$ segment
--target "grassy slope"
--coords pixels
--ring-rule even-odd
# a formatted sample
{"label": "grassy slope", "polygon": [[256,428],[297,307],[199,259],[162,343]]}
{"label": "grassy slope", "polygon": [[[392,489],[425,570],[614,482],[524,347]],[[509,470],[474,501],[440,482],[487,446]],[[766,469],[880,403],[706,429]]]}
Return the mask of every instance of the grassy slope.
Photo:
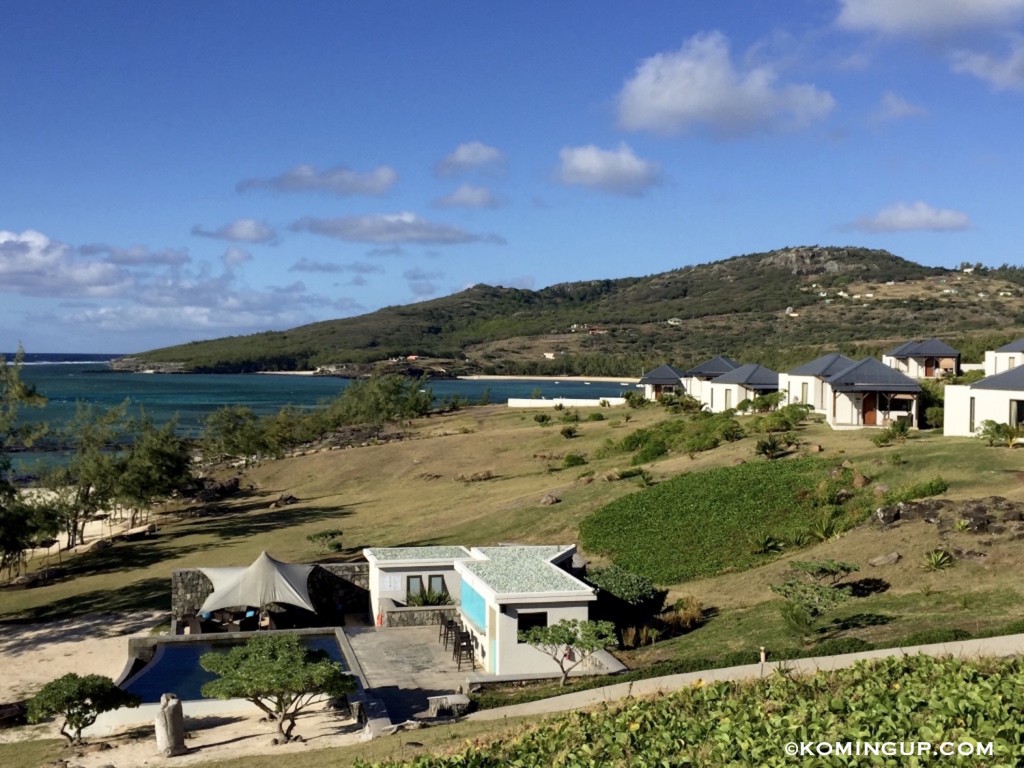
{"label": "grassy slope", "polygon": [[[0,621],[88,614],[97,611],[167,605],[170,569],[200,565],[232,565],[251,561],[263,548],[284,559],[307,560],[314,556],[305,535],[331,526],[345,529],[346,558],[358,559],[362,546],[435,543],[492,544],[501,541],[574,542],[580,519],[618,496],[639,490],[631,481],[578,483],[579,474],[593,469],[599,474],[628,464],[628,456],[603,459],[581,468],[548,472],[569,449],[591,454],[606,440],[665,417],[661,408],[605,410],[606,422],[580,422],[580,437],[567,442],[556,425],[541,429],[527,414],[494,405],[421,421],[410,428],[416,439],[272,462],[248,471],[245,481],[256,486],[249,495],[226,504],[219,514],[164,524],[156,541],[124,544],[76,561],[82,575],[39,589],[2,593]],[[860,626],[846,632],[878,643],[929,627],[961,627],[973,632],[1001,626],[1024,615],[1018,572],[1024,559],[1024,542],[996,541],[984,563],[962,562],[949,571],[928,574],[919,568],[920,556],[939,542],[935,528],[917,520],[887,532],[868,525],[827,543],[777,558],[754,570],[672,585],[670,598],[693,593],[719,612],[715,619],[691,634],[624,655],[630,665],[677,657],[704,657],[726,651],[793,645],[779,617],[768,584],[781,578],[789,560],[833,557],[861,564],[864,576],[885,577],[889,591],[845,605],[836,615]],[[924,432],[900,447],[878,449],[869,442],[870,432],[834,432],[818,424],[803,430],[803,439],[823,445],[824,455],[848,458],[865,474],[894,488],[943,474],[955,499],[997,495],[1024,501],[1018,454],[969,439],[947,439]],[[696,457],[672,456],[651,466],[655,479],[754,458],[752,437]],[[863,566],[870,557],[894,550],[905,555],[900,564],[876,572]],[[488,470],[498,476],[488,481],[464,484],[453,477]],[[296,495],[300,503],[272,511],[266,507],[283,492]],[[541,508],[540,497],[550,491],[562,497],[561,504]],[[976,535],[956,534],[966,548],[980,548]],[[888,458],[899,452],[906,462],[896,466]]]}

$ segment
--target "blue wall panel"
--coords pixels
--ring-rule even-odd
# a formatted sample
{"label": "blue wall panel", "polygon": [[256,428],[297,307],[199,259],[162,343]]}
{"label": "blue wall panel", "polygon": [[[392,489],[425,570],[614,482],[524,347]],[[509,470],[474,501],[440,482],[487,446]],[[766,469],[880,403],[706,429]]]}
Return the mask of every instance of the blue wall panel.
{"label": "blue wall panel", "polygon": [[482,633],[486,632],[486,603],[483,597],[478,593],[465,581],[463,581],[460,590],[460,605],[461,611],[466,618]]}

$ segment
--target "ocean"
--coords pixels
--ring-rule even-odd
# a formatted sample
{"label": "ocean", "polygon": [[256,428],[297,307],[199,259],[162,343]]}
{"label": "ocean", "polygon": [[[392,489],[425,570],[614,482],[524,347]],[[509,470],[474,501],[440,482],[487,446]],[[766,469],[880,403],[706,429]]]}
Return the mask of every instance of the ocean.
{"label": "ocean", "polygon": [[[227,405],[246,405],[259,415],[274,413],[288,405],[300,408],[312,408],[339,395],[350,382],[342,378],[265,374],[148,374],[111,371],[105,363],[114,355],[27,354],[22,372],[23,380],[34,385],[48,401],[44,408],[23,408],[20,415],[24,422],[57,425],[73,419],[78,402],[102,409],[112,408],[127,399],[133,409],[142,408],[155,423],[161,424],[177,415],[182,434],[196,436],[209,413]],[[438,399],[455,395],[478,402],[488,390],[491,404],[505,403],[509,398],[530,397],[538,389],[543,397],[591,398],[616,397],[633,386],[612,382],[552,381],[521,380],[482,381],[478,380],[434,380],[426,384]],[[9,362],[14,356],[4,354]]]}

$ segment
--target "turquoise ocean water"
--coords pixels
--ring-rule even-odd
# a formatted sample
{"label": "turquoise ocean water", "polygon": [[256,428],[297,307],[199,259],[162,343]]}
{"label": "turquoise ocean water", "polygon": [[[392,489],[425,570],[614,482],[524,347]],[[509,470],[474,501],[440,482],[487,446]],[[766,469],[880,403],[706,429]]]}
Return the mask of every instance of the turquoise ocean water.
{"label": "turquoise ocean water", "polygon": [[[143,407],[150,418],[159,424],[177,415],[182,433],[197,435],[202,423],[210,413],[226,405],[246,405],[259,414],[273,413],[287,405],[303,408],[312,408],[339,395],[348,384],[348,380],[330,377],[246,374],[233,375],[157,374],[111,372],[102,356],[28,355],[21,376],[49,400],[45,408],[25,408],[21,415],[26,421],[59,424],[73,418],[78,402],[109,409],[128,398],[134,407]],[[632,387],[610,382],[564,382],[555,379],[541,382],[526,380],[500,381],[438,380],[424,384],[439,398],[455,395],[478,401],[488,389],[491,403],[505,403],[511,397],[530,397],[538,388],[544,397],[594,398],[619,396]]]}

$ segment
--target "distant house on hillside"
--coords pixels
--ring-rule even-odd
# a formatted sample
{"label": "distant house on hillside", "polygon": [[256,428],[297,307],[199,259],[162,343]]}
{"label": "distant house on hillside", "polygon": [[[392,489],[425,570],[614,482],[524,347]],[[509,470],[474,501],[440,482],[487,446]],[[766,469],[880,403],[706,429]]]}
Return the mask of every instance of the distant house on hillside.
{"label": "distant house on hillside", "polygon": [[685,391],[690,395],[706,403],[707,399],[705,395],[707,383],[721,375],[740,367],[739,363],[727,357],[717,356],[700,364],[686,372],[684,383]]}
{"label": "distant house on hillside", "polygon": [[973,436],[985,420],[990,420],[1015,426],[1024,424],[1024,366],[1011,368],[968,385],[946,385],[945,390],[943,432],[945,436]]}
{"label": "distant house on hillside", "polygon": [[921,388],[917,381],[873,358],[866,358],[837,372],[827,379],[830,401],[826,403],[826,420],[833,427],[856,426],[885,426],[898,419],[909,420],[913,427],[918,424],[918,405]]}
{"label": "distant house on hillside", "polygon": [[664,364],[644,375],[639,381],[644,390],[644,397],[649,400],[656,400],[661,394],[680,394],[684,392],[683,380],[686,373],[670,365]]}
{"label": "distant house on hillside", "polygon": [[960,352],[937,338],[920,341],[908,341],[883,354],[882,363],[913,378],[937,378],[947,375],[958,375],[960,371]]}
{"label": "distant house on hillside", "polygon": [[994,350],[985,351],[984,362],[984,371],[986,376],[992,376],[1016,368],[1024,363],[1024,338],[1009,343]]}
{"label": "distant house on hillside", "polygon": [[779,390],[779,373],[758,364],[745,364],[725,373],[705,385],[705,397],[701,400],[706,403],[712,412],[721,412],[737,406],[740,402]]}
{"label": "distant house on hillside", "polygon": [[828,378],[855,364],[854,360],[838,353],[830,353],[819,357],[787,372],[779,374],[779,390],[786,394],[782,404],[803,403],[811,406],[815,412],[826,414],[831,406],[831,388],[828,382]]}

